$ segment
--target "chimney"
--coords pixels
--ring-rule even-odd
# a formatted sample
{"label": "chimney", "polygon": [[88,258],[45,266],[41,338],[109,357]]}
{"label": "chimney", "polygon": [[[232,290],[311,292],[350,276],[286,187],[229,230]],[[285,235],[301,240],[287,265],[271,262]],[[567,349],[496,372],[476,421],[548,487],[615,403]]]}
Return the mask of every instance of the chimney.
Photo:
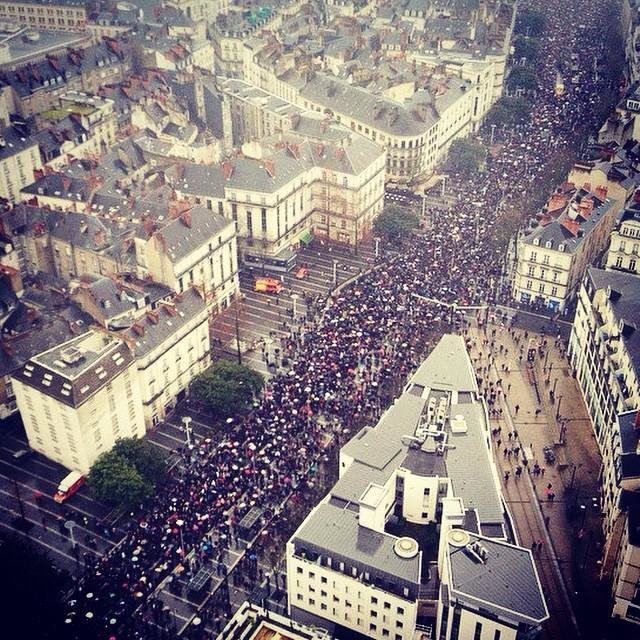
{"label": "chimney", "polygon": [[181,220],[184,225],[188,228],[192,229],[192,219],[191,212],[189,211],[184,211],[181,216]]}
{"label": "chimney", "polygon": [[271,160],[265,160],[264,164],[264,168],[268,175],[272,178],[275,176],[275,164],[274,160],[270,159]]}
{"label": "chimney", "polygon": [[230,162],[226,161],[222,163],[223,174],[225,179],[228,180],[230,179],[233,173],[234,168],[232,164]]}
{"label": "chimney", "polygon": [[606,186],[600,186],[596,187],[595,193],[598,198],[599,199],[604,201],[607,197],[608,189]]}
{"label": "chimney", "polygon": [[140,337],[144,336],[145,331],[144,326],[139,323],[134,323],[132,326],[133,331]]}

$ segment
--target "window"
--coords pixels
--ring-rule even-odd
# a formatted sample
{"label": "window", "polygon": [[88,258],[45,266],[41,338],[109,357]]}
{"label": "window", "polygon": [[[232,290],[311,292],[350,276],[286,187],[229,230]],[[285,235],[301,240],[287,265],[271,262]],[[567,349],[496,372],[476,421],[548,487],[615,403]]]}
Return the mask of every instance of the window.
{"label": "window", "polygon": [[474,633],[474,640],[481,640],[482,630],[482,625],[480,622],[476,622]]}
{"label": "window", "polygon": [[267,216],[266,209],[262,207],[261,212],[261,225],[263,234],[266,234],[267,230]]}
{"label": "window", "polygon": [[528,270],[528,276],[532,276],[532,278],[535,274],[535,266],[531,265],[529,265]]}
{"label": "window", "polygon": [[623,264],[623,258],[620,256],[619,255],[616,259],[615,266],[618,268],[622,268]]}
{"label": "window", "polygon": [[501,631],[500,629],[496,629],[494,633],[494,640],[500,640],[501,636]]}
{"label": "window", "polygon": [[544,293],[545,289],[545,287],[544,283],[540,283],[539,286],[539,293]]}
{"label": "window", "polygon": [[389,610],[391,607],[390,603],[385,601],[383,606],[385,610]]}
{"label": "window", "polygon": [[636,270],[636,261],[635,259],[631,259],[629,263],[629,270],[634,271]]}
{"label": "window", "polygon": [[551,290],[551,295],[553,296],[557,296],[558,290],[558,288],[554,286]]}
{"label": "window", "polygon": [[378,602],[378,601],[377,597],[373,596],[371,598],[371,604],[377,604]]}
{"label": "window", "polygon": [[537,260],[537,252],[533,251],[531,254],[530,258],[531,262],[536,262]]}
{"label": "window", "polygon": [[532,287],[532,282],[531,280],[527,280],[526,283],[526,289],[530,290]]}

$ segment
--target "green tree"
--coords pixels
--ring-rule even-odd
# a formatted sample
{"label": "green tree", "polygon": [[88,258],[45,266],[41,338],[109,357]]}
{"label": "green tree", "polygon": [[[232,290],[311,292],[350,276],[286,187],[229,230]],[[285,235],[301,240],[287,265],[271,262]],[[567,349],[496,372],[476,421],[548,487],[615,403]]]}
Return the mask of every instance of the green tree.
{"label": "green tree", "polygon": [[190,387],[195,398],[207,405],[219,418],[235,414],[247,408],[255,396],[260,393],[265,383],[262,376],[248,367],[228,360],[219,360],[206,371],[195,379]]}
{"label": "green tree", "polygon": [[482,145],[466,139],[455,139],[452,143],[449,149],[446,165],[449,170],[457,172],[470,173],[478,171],[483,164],[486,158],[487,152],[486,148]]}
{"label": "green tree", "polygon": [[121,457],[138,472],[144,480],[151,483],[156,486],[165,480],[166,461],[160,453],[159,449],[147,441],[137,438],[118,439],[111,452]]}
{"label": "green tree", "polygon": [[543,12],[529,9],[521,9],[518,13],[514,30],[515,34],[524,34],[527,36],[540,36],[543,32],[546,26],[546,17]]}
{"label": "green tree", "polygon": [[142,502],[154,494],[154,484],[141,476],[134,466],[113,450],[100,455],[91,468],[87,480],[90,489],[94,496],[99,500],[113,506],[121,506],[128,508]]}
{"label": "green tree", "polygon": [[497,126],[513,126],[527,121],[531,113],[532,106],[530,102],[524,98],[520,97],[503,97],[495,103],[487,115],[485,120],[487,124],[494,124]]}
{"label": "green tree", "polygon": [[387,206],[383,211],[374,221],[374,230],[376,235],[392,242],[402,242],[419,224],[419,216],[414,212],[408,209],[397,206]]}
{"label": "green tree", "polygon": [[[53,640],[64,637],[62,626],[63,594],[70,585],[69,577],[55,569],[47,554],[37,549],[32,543],[14,535],[0,537],[0,564],[5,581],[0,609],[7,637],[20,637],[32,640]],[[15,629],[14,634],[7,629]]]}
{"label": "green tree", "polygon": [[530,62],[534,61],[538,56],[540,48],[539,40],[535,38],[527,37],[523,35],[519,35],[514,38],[513,42],[514,52],[513,57],[516,59],[525,58]]}
{"label": "green tree", "polygon": [[538,85],[537,77],[535,71],[528,65],[526,66],[518,66],[512,67],[507,78],[506,83],[507,87],[512,91],[519,89],[527,91],[532,91],[536,89]]}

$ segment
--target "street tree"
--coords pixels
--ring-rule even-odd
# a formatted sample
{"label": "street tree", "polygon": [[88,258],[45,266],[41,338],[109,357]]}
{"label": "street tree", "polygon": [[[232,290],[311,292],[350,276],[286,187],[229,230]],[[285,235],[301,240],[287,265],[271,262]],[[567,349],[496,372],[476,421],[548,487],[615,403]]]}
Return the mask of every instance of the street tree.
{"label": "street tree", "polygon": [[165,480],[166,462],[165,458],[161,455],[159,449],[147,441],[139,438],[126,438],[117,440],[111,452],[120,456],[131,466],[137,471],[144,480],[156,486]]}
{"label": "street tree", "polygon": [[534,62],[540,52],[540,46],[538,38],[529,37],[522,35],[517,35],[513,41],[514,52],[513,57],[517,60],[525,57],[529,63]]}
{"label": "street tree", "polygon": [[132,464],[119,454],[112,451],[100,455],[91,468],[87,480],[88,485],[93,495],[99,500],[111,506],[120,506],[128,508],[141,503],[154,494],[154,484],[142,476]]}
{"label": "street tree", "polygon": [[225,417],[236,414],[246,409],[263,388],[264,381],[262,376],[248,367],[228,360],[219,360],[206,371],[194,379],[191,388],[192,395],[204,404],[219,417]]}
{"label": "street tree", "polygon": [[376,235],[385,239],[391,242],[401,242],[415,229],[419,226],[419,216],[415,212],[403,207],[391,205],[384,208],[381,214],[374,220],[374,231]]}
{"label": "street tree", "polygon": [[500,127],[511,127],[526,122],[531,114],[532,106],[530,102],[524,98],[520,97],[509,97],[505,96],[496,102],[487,114],[485,121],[489,126],[493,124]]}
{"label": "street tree", "polygon": [[506,81],[507,88],[511,91],[522,90],[529,92],[536,90],[538,86],[538,82],[536,74],[533,68],[529,65],[512,67]]}
{"label": "street tree", "polygon": [[540,11],[525,8],[518,11],[514,32],[517,34],[522,34],[535,37],[542,35],[546,26],[546,16]]}
{"label": "street tree", "polygon": [[485,162],[487,151],[483,145],[466,139],[456,139],[452,143],[449,149],[446,165],[450,171],[466,174],[477,172]]}
{"label": "street tree", "polygon": [[63,595],[71,583],[68,575],[55,569],[48,555],[35,547],[31,542],[10,534],[0,540],[0,562],[5,582],[2,600],[2,616],[6,637],[19,637],[32,640],[53,640],[64,637],[60,612],[63,606]]}

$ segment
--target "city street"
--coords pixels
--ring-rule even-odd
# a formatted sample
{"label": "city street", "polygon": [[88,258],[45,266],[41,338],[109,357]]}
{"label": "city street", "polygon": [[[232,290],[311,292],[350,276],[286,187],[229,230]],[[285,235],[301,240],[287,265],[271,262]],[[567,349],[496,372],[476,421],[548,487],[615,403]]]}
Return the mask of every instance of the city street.
{"label": "city street", "polygon": [[[585,406],[564,354],[564,341],[521,329],[509,330],[508,324],[490,323],[485,330],[471,329],[470,336],[479,377],[485,381],[484,390],[487,398],[496,397],[492,422],[495,459],[503,478],[503,488],[520,543],[524,546],[543,545],[534,553],[552,617],[546,626],[547,638],[569,638],[578,623],[584,637],[598,637],[593,624],[603,624],[607,598],[599,583],[599,561],[601,557],[601,540],[598,477],[601,461]],[[537,349],[532,371],[527,362],[529,344],[544,345],[544,356]],[[554,457],[545,459],[544,449],[551,447]]]}

